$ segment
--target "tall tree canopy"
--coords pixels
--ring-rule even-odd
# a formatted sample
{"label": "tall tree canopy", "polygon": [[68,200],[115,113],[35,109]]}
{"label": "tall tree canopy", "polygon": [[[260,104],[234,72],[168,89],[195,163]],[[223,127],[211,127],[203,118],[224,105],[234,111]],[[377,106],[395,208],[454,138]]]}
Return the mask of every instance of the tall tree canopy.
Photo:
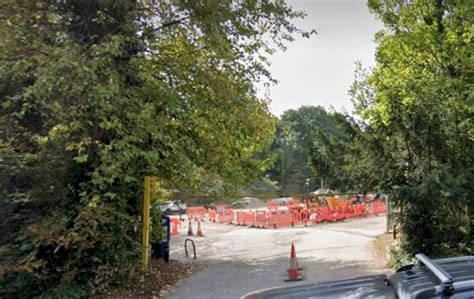
{"label": "tall tree canopy", "polygon": [[[9,247],[11,262],[1,286],[2,291],[29,296],[50,292],[61,294],[77,287],[76,294],[104,284],[120,270],[137,261],[138,233],[133,231],[140,205],[142,179],[145,174],[151,174],[178,185],[195,185],[204,171],[236,184],[263,168],[259,154],[266,151],[274,131],[274,123],[268,111],[267,102],[257,98],[254,83],[260,80],[273,80],[267,70],[266,57],[274,51],[269,44],[281,46],[296,33],[310,35],[296,28],[289,20],[304,17],[303,13],[294,11],[282,1],[216,1],[49,0],[33,1],[1,0],[0,25],[0,127],[0,150],[2,201],[7,211],[13,202],[19,218],[4,220],[16,235],[15,245]],[[37,213],[26,214],[34,206]],[[2,246],[12,239],[5,237]]]}
{"label": "tall tree canopy", "polygon": [[[338,165],[341,157],[336,157],[334,150],[328,150],[326,136],[332,136],[336,139],[341,141],[346,134],[343,127],[339,125],[338,119],[343,115],[336,112],[327,112],[323,107],[317,106],[304,106],[297,109],[291,109],[284,112],[277,123],[277,131],[275,140],[272,146],[272,152],[276,158],[273,167],[269,172],[270,176],[280,184],[281,188],[280,192],[287,194],[311,191],[320,187],[321,176],[332,187],[339,187],[334,175],[338,170]],[[307,179],[309,180],[309,186],[304,186]]]}
{"label": "tall tree canopy", "polygon": [[372,154],[380,170],[379,184],[402,209],[401,219],[405,233],[405,247],[410,253],[421,252],[428,254],[448,254],[452,252],[472,252],[474,239],[474,172],[473,77],[474,65],[472,55],[474,49],[473,34],[474,3],[470,1],[452,0],[438,0],[434,1],[420,0],[409,1],[403,0],[390,1],[370,0],[369,7],[384,23],[385,29],[377,34],[376,67],[370,72],[360,71],[352,90],[357,111],[367,123],[370,129]]}

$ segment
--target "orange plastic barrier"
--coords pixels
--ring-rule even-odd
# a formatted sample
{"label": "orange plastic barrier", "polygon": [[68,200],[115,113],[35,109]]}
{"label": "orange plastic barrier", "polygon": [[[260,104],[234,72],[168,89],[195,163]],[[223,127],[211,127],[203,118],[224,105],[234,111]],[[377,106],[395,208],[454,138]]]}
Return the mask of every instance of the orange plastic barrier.
{"label": "orange plastic barrier", "polygon": [[217,218],[217,212],[211,209],[209,209],[208,212],[209,221],[216,222]]}
{"label": "orange plastic barrier", "polygon": [[244,225],[244,212],[236,212],[235,215],[236,221],[238,226],[239,225]]}
{"label": "orange plastic barrier", "polygon": [[228,210],[233,210],[230,207],[230,205],[216,205],[214,208],[216,209],[217,213],[222,214],[226,212]]}
{"label": "orange plastic barrier", "polygon": [[255,225],[255,213],[249,212],[245,212],[243,218],[244,224],[242,225],[247,225],[251,226]]}
{"label": "orange plastic barrier", "polygon": [[170,236],[178,236],[180,234],[179,230],[181,226],[181,224],[180,219],[172,217],[174,218],[170,218],[171,231]]}
{"label": "orange plastic barrier", "polygon": [[340,206],[336,208],[335,207],[333,216],[334,214],[335,221],[338,221],[346,219],[345,206]]}
{"label": "orange plastic barrier", "polygon": [[295,200],[290,200],[286,203],[286,207],[289,209],[296,209],[300,208],[300,204],[299,201]]}
{"label": "orange plastic barrier", "polygon": [[202,217],[206,214],[207,210],[207,209],[201,206],[197,206],[199,207],[188,207],[187,210],[188,217],[192,217],[194,218],[198,217]]}
{"label": "orange plastic barrier", "polygon": [[346,207],[346,218],[355,218],[356,216],[355,209],[355,205],[349,205],[347,206]]}
{"label": "orange plastic barrier", "polygon": [[292,217],[292,221],[291,225],[293,226],[297,224],[302,223],[301,214],[299,209],[295,210],[293,210],[291,211]]}
{"label": "orange plastic barrier", "polygon": [[383,203],[379,201],[375,201],[372,205],[372,214],[378,215],[380,214],[384,214],[386,211],[386,205]]}
{"label": "orange plastic barrier", "polygon": [[277,228],[277,212],[272,212],[267,214],[266,224],[265,227],[268,228]]}
{"label": "orange plastic barrier", "polygon": [[282,226],[293,226],[295,222],[294,215],[292,212],[281,213],[280,224]]}
{"label": "orange plastic barrier", "polygon": [[267,203],[267,207],[270,212],[276,212],[278,210],[279,204],[278,202],[274,201],[270,201],[268,202]]}
{"label": "orange plastic barrier", "polygon": [[267,213],[264,211],[257,211],[255,217],[255,226],[261,228],[265,227],[267,218]]}
{"label": "orange plastic barrier", "polygon": [[234,219],[234,214],[232,210],[227,210],[225,213],[221,214],[219,214],[219,223],[223,224],[226,223],[232,223]]}
{"label": "orange plastic barrier", "polygon": [[[311,223],[330,222],[340,221],[348,218],[365,217],[368,215],[377,215],[385,213],[386,209],[385,203],[381,202],[375,202],[371,204],[363,204],[343,205],[332,207],[321,207],[309,209],[294,209],[287,211],[259,211],[235,212],[227,206],[219,206],[223,212],[219,213],[209,209],[209,220],[222,223],[233,223],[237,225],[244,225],[262,228],[273,228],[286,227]],[[296,206],[295,201],[289,205]]]}
{"label": "orange plastic barrier", "polygon": [[276,213],[271,215],[270,219],[267,220],[267,227],[273,227],[273,228],[290,226],[295,223],[294,222],[293,217],[293,213],[287,212],[278,212]]}
{"label": "orange plastic barrier", "polygon": [[300,222],[301,222],[306,226],[309,221],[311,212],[311,210],[307,209],[305,209],[300,211],[300,216],[299,214]]}
{"label": "orange plastic barrier", "polygon": [[329,212],[329,208],[327,207],[319,207],[315,209],[316,211],[316,215],[314,219],[314,222],[319,223],[321,222],[330,220]]}

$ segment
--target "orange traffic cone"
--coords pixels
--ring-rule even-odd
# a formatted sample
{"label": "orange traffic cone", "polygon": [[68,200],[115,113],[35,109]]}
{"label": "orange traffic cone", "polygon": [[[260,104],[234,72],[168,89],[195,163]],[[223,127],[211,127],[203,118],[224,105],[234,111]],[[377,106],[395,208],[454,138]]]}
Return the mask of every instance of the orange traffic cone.
{"label": "orange traffic cone", "polygon": [[190,221],[189,219],[188,232],[188,236],[193,236],[192,223],[191,219]]}
{"label": "orange traffic cone", "polygon": [[204,236],[201,229],[201,222],[198,220],[197,232],[197,236],[200,237],[204,237]]}
{"label": "orange traffic cone", "polygon": [[300,268],[299,268],[296,256],[296,253],[295,248],[293,243],[291,246],[290,265],[289,269],[287,270],[288,272],[288,279],[284,280],[287,281],[299,281],[303,279],[304,278],[300,276],[299,271]]}

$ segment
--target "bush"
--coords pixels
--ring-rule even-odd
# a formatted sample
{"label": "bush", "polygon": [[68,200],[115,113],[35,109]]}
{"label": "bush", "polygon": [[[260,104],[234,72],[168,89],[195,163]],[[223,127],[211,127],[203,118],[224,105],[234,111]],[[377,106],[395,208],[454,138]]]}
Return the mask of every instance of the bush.
{"label": "bush", "polygon": [[405,251],[402,246],[401,247],[400,241],[395,241],[393,245],[391,247],[389,253],[390,258],[389,256],[388,266],[392,268],[397,269],[405,265],[410,264],[415,262],[416,260],[413,255],[410,254]]}
{"label": "bush", "polygon": [[24,234],[17,238],[13,257],[1,282],[0,297],[15,297],[28,298],[42,295],[49,298],[82,297],[92,292],[101,290],[110,285],[127,278],[128,270],[138,262],[140,245],[138,236],[139,232],[134,232],[135,223],[129,218],[120,213],[110,205],[84,208],[75,218],[71,225],[61,220],[60,214],[55,214],[39,222],[28,227]]}

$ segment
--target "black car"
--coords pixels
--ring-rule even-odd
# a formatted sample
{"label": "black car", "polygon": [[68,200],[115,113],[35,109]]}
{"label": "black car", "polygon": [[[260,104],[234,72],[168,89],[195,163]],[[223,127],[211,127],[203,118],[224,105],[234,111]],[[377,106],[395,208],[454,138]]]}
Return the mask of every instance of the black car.
{"label": "black car", "polygon": [[416,255],[418,263],[404,266],[397,270],[389,279],[384,275],[367,276],[331,282],[284,287],[271,288],[253,292],[242,297],[246,299],[293,298],[411,298],[415,299],[426,298],[474,298],[474,256],[469,256],[432,260],[422,254]]}

